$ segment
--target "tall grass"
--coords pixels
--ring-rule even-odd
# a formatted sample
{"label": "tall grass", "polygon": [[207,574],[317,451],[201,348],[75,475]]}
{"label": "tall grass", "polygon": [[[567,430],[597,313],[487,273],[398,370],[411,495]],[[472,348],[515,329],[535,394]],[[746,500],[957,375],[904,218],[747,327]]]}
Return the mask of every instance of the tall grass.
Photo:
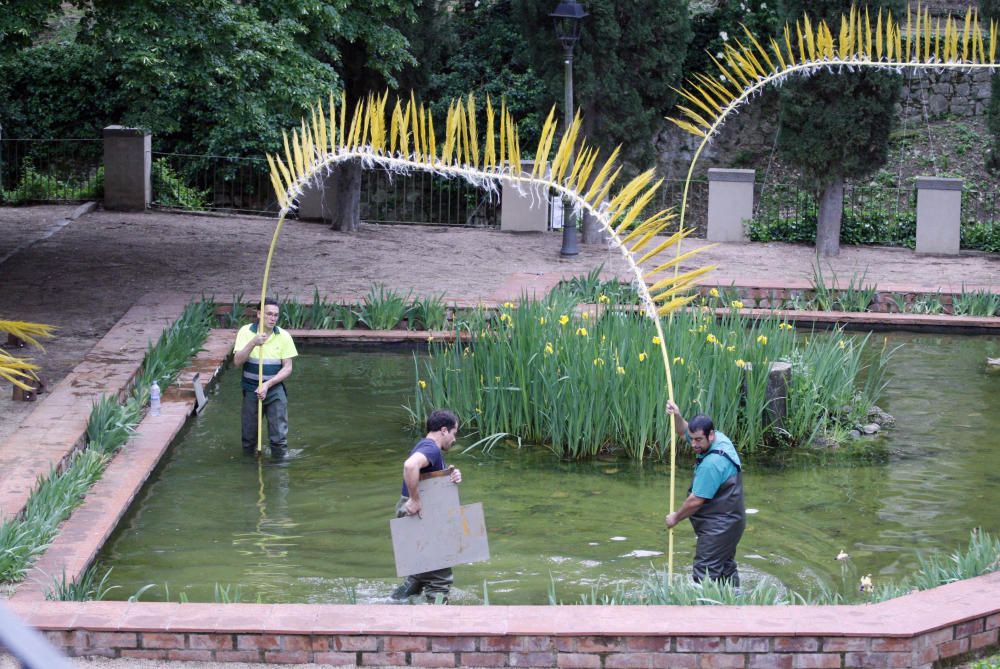
{"label": "tall grass", "polygon": [[[664,411],[665,377],[653,324],[636,311],[610,305],[599,320],[576,310],[576,301],[559,292],[540,300],[505,305],[493,321],[470,322],[471,343],[431,343],[429,358],[415,363],[414,397],[409,409],[418,422],[432,408],[446,406],[458,411],[466,425],[482,434],[507,433],[528,442],[544,444],[563,457],[584,458],[605,451],[622,451],[635,460],[663,456],[669,445],[669,421]],[[718,319],[714,314],[715,301],[663,321],[677,401],[687,415],[706,413],[738,444],[742,452],[763,452],[780,446],[804,445],[819,435],[837,435],[837,423],[866,413],[878,394],[888,354],[863,362],[868,339],[850,340],[839,329],[822,336],[801,335],[777,317],[749,319],[740,315],[736,302]],[[765,420],[767,375],[771,361],[790,361],[794,365],[786,421],[780,433]]]}
{"label": "tall grass", "polygon": [[[58,527],[81,502],[88,489],[99,479],[114,453],[124,445],[141,418],[143,407],[149,400],[149,386],[155,378],[164,386],[172,382],[191,357],[201,349],[214,317],[214,304],[205,300],[188,305],[175,323],[164,331],[156,344],[149,347],[141,371],[137,376],[130,397],[121,405],[112,397],[104,396],[95,403],[87,424],[87,449],[72,456],[68,464],[61,472],[55,466],[46,477],[40,477],[23,511],[19,516],[0,525],[0,582],[20,581],[36,556],[43,552],[54,537]],[[62,583],[63,590],[73,585]]]}

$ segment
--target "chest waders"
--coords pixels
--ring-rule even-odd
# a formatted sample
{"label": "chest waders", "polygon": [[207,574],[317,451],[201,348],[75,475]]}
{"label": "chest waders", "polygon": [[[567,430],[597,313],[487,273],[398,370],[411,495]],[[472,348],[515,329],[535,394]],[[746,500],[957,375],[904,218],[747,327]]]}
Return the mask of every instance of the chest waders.
{"label": "chest waders", "polygon": [[723,580],[738,588],[740,584],[735,556],[736,548],[745,529],[745,513],[741,467],[728,455],[722,451],[710,450],[704,456],[716,455],[726,458],[736,467],[737,473],[723,482],[713,498],[705,501],[695,514],[690,517],[697,539],[693,571],[693,579],[698,583],[706,576],[712,580]]}

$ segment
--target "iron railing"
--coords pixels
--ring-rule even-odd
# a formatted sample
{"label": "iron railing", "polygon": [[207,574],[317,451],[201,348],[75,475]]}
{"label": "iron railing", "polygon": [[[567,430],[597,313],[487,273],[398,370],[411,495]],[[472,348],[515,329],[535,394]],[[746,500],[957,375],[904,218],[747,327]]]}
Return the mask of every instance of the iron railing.
{"label": "iron railing", "polygon": [[100,199],[103,195],[103,145],[101,139],[29,139],[5,138],[0,141],[0,204],[7,205],[66,202]]}
{"label": "iron railing", "polygon": [[[705,237],[707,230],[708,190],[708,181],[703,179],[691,180],[685,214],[687,228],[694,228],[694,236]],[[665,179],[658,192],[657,199],[657,210],[672,208],[678,217],[678,225],[685,181],[681,179]],[[665,233],[672,233],[676,231],[677,225],[667,227]]]}
{"label": "iron railing", "polygon": [[500,198],[498,193],[490,193],[459,178],[448,178],[424,172],[414,172],[408,175],[394,174],[384,169],[376,168],[362,171],[360,208],[362,220],[372,223],[417,224],[482,227],[498,227],[500,220]]}
{"label": "iron railing", "polygon": [[279,209],[271,183],[266,160],[259,158],[232,157],[158,152],[152,152],[152,208],[162,208],[267,215],[275,215]]}

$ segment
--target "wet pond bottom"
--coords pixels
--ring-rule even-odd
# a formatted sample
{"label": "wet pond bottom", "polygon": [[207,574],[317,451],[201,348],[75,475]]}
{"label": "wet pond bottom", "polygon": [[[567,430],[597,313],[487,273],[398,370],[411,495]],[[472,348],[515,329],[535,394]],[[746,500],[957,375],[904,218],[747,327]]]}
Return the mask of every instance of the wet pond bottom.
{"label": "wet pond bottom", "polygon": [[[399,490],[402,463],[417,438],[405,409],[414,382],[412,353],[311,349],[298,358],[289,388],[292,457],[283,463],[260,462],[240,452],[239,374],[225,373],[208,406],[175,443],[102,552],[98,569],[111,568],[112,598],[124,599],[151,583],[142,600],[209,601],[238,593],[242,601],[326,603],[382,601],[397,583],[388,524]],[[749,524],[736,556],[746,583],[770,575],[798,592],[815,591],[820,583],[837,591],[855,588],[859,574],[872,573],[874,579],[898,579],[915,569],[919,555],[949,553],[964,545],[973,526],[1000,534],[1000,373],[988,374],[983,361],[1000,350],[997,338],[891,335],[888,344],[903,344],[891,363],[888,388],[879,405],[898,419],[887,439],[893,454],[887,464],[804,465],[777,469],[747,464],[745,480]],[[668,466],[621,461],[563,462],[543,447],[497,448],[491,454],[458,452],[471,441],[465,434],[446,459],[463,470],[462,503],[484,503],[492,557],[489,562],[456,567],[453,600],[459,602],[501,604],[544,604],[553,592],[563,602],[579,602],[581,595],[635,587],[651,568],[665,569]],[[674,532],[677,570],[689,571],[695,537],[685,522]],[[691,459],[684,458],[678,470],[678,504],[689,481]],[[834,560],[842,549],[852,556],[845,563]]]}

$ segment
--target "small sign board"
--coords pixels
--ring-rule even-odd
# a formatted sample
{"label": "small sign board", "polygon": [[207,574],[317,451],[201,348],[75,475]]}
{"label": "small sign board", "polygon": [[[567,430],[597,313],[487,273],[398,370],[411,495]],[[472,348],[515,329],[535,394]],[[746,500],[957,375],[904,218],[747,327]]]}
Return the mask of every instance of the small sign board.
{"label": "small sign board", "polygon": [[446,476],[434,476],[420,481],[419,488],[422,507],[421,516],[407,516],[391,520],[390,525],[397,575],[401,577],[453,566],[488,560],[490,556],[482,503],[460,506],[457,486]]}

